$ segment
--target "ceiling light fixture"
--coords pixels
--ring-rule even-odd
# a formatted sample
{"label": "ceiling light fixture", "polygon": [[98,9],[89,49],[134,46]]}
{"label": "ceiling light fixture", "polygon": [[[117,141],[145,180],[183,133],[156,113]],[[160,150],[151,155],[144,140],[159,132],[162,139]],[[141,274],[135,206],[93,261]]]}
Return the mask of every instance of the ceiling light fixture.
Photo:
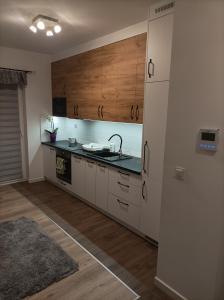
{"label": "ceiling light fixture", "polygon": [[54,32],[55,33],[57,34],[61,32],[62,28],[57,19],[42,15],[38,15],[32,20],[32,24],[29,28],[33,33],[37,33],[38,29],[42,31],[44,31],[45,29],[46,35],[46,36],[50,37],[54,36]]}
{"label": "ceiling light fixture", "polygon": [[40,19],[37,23],[37,28],[40,30],[44,30],[45,29],[45,25],[43,21],[41,20]]}
{"label": "ceiling light fixture", "polygon": [[60,25],[58,24],[54,26],[54,32],[56,33],[60,33],[62,29]]}
{"label": "ceiling light fixture", "polygon": [[46,33],[47,37],[48,35],[49,37],[54,35],[54,34],[52,30],[47,30]]}
{"label": "ceiling light fixture", "polygon": [[30,29],[33,33],[37,33],[37,28],[33,25],[32,25],[29,27]]}

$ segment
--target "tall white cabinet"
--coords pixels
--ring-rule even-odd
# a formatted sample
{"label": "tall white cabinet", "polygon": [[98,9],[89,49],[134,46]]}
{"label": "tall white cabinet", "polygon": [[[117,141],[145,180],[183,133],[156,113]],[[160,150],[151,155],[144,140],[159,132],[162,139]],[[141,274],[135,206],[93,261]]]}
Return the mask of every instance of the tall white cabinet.
{"label": "tall white cabinet", "polygon": [[169,89],[169,85],[172,45],[173,21],[174,1],[163,1],[158,5],[150,7],[150,18],[148,28],[147,70],[145,84],[144,109],[143,143],[142,150],[143,148],[142,185],[142,192],[140,230],[144,235],[158,242],[159,242],[160,213],[161,205],[162,187],[166,129]]}

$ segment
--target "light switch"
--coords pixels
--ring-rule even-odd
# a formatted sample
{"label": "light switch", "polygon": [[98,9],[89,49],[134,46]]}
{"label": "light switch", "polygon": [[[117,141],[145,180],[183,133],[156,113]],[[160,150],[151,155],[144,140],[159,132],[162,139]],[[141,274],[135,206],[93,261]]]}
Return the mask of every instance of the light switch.
{"label": "light switch", "polygon": [[182,167],[178,166],[175,168],[175,178],[179,180],[184,180],[185,178],[185,173],[186,169]]}

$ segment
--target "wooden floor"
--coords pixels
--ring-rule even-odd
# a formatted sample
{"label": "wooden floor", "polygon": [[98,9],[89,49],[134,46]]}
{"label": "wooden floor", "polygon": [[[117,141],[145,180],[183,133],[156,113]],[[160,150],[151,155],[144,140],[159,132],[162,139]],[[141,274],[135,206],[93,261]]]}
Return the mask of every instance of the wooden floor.
{"label": "wooden floor", "polygon": [[45,232],[51,237],[72,257],[79,263],[79,271],[58,282],[51,285],[45,289],[34,295],[29,297],[29,299],[36,300],[52,299],[56,300],[63,299],[69,300],[80,299],[87,299],[91,300],[108,299],[112,300],[117,299],[133,300],[137,299],[137,295],[122,283],[110,272],[105,268],[94,258],[81,247],[59,227],[48,218],[45,214],[11,186],[7,186],[3,187],[0,187],[0,220],[5,221],[11,219],[16,219],[22,216],[24,216],[32,219],[39,223]]}
{"label": "wooden floor", "polygon": [[[25,183],[14,184],[13,188],[19,192],[30,201],[37,206],[53,220],[89,251],[138,294],[141,295],[141,299],[156,300],[170,300],[170,298],[154,286],[154,277],[156,272],[157,252],[156,248],[124,227],[77,199],[67,193],[47,182],[40,182],[31,184]],[[114,298],[113,299],[126,299],[123,297]]]}

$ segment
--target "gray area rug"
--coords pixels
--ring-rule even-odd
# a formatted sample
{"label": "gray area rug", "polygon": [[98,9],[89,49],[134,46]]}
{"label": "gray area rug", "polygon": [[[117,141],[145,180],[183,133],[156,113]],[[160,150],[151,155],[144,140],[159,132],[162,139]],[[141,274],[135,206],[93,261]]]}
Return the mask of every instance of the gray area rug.
{"label": "gray area rug", "polygon": [[13,300],[20,299],[32,295],[53,283],[62,279],[77,271],[78,271],[78,264],[69,256],[65,253],[63,249],[44,233],[38,224],[30,219],[29,219],[23,217],[19,219],[0,223],[0,300]]}

